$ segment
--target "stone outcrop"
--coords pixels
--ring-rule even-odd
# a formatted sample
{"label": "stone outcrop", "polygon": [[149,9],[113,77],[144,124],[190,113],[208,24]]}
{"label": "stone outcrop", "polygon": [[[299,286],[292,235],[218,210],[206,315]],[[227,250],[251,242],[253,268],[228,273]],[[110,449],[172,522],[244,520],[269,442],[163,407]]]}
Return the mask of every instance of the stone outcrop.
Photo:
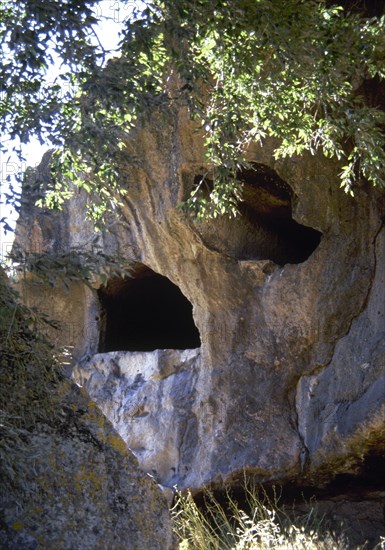
{"label": "stone outcrop", "polygon": [[173,547],[167,503],[154,481],[139,469],[137,461],[110,424],[83,391],[66,380],[51,391],[58,394],[57,413],[50,424],[37,424],[32,431],[24,436],[24,451],[19,454],[14,466],[21,474],[12,490],[1,494],[0,503],[1,516],[0,537],[0,548],[17,549],[52,548],[86,550],[91,549],[120,549],[157,548],[162,550]]}
{"label": "stone outcrop", "polygon": [[[126,163],[121,169],[127,188],[118,222],[111,219],[110,230],[95,236],[90,225],[84,222],[84,196],[77,194],[54,219],[33,209],[25,210],[18,227],[18,244],[25,249],[34,246],[35,235],[39,235],[39,248],[48,253],[61,250],[101,248],[106,254],[122,256],[133,263],[132,277],[161,275],[169,279],[192,305],[192,315],[200,336],[200,352],[143,352],[143,348],[108,349],[109,354],[92,357],[103,349],[98,345],[109,317],[100,300],[101,282],[95,278],[93,291],[74,281],[68,293],[52,290],[49,301],[25,282],[25,299],[42,306],[63,323],[63,334],[72,333],[61,343],[73,346],[74,362],[80,361],[75,373],[136,452],[143,467],[163,483],[198,489],[207,484],[237,483],[244,469],[263,482],[327,483],[338,473],[358,473],[366,455],[383,455],[385,448],[385,412],[384,195],[362,183],[352,198],[339,189],[339,166],[330,160],[310,155],[300,159],[274,159],[271,146],[249,148],[248,158],[256,167],[256,177],[244,172],[245,194],[240,216],[231,221],[195,222],[179,208],[203,173],[210,180],[210,166],[204,164],[202,138],[182,111],[163,115],[153,111],[150,124],[128,135]],[[122,297],[123,309],[130,309],[129,287]],[[47,226],[59,223],[60,231],[49,233]],[[143,303],[151,319],[151,304]]]}
{"label": "stone outcrop", "polygon": [[34,311],[21,304],[4,271],[0,266],[0,546],[3,550],[52,549],[129,549],[150,548],[169,549],[173,548],[168,505],[160,489],[151,477],[140,470],[137,461],[113,427],[85,391],[63,376],[61,365],[53,356],[52,347],[42,336],[39,330],[43,320]]}
{"label": "stone outcrop", "polygon": [[141,352],[113,352],[96,355],[84,365],[74,367],[73,378],[78,384],[84,387],[93,398],[107,418],[111,421],[128,446],[138,458],[142,468],[152,474],[161,484],[172,488],[187,471],[198,442],[192,439],[196,430],[196,419],[190,414],[194,396],[194,389],[200,366],[200,357],[199,350],[158,350],[151,353]]}

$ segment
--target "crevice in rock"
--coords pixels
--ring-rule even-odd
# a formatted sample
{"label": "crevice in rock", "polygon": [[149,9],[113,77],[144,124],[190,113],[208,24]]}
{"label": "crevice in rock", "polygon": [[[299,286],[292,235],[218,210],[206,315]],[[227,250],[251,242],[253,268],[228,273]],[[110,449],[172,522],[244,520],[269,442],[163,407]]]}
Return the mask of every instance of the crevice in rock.
{"label": "crevice in rock", "polygon": [[362,499],[375,496],[385,497],[385,480],[384,476],[385,468],[385,452],[370,451],[364,458],[361,463],[357,468],[358,472],[354,474],[350,473],[345,474],[343,473],[336,475],[334,479],[322,490],[324,497],[334,497],[343,495],[347,499],[351,498]]}
{"label": "crevice in rock", "polygon": [[[293,405],[291,408],[293,412],[294,419],[293,420],[293,427],[297,433],[299,439],[301,444],[301,448],[299,456],[300,468],[302,475],[308,469],[309,465],[310,453],[308,448],[306,444],[306,439],[301,431],[300,422],[297,405],[297,399],[295,394],[294,396]],[[297,386],[299,382],[298,380]]]}
{"label": "crevice in rock", "polygon": [[101,312],[101,320],[99,346],[99,352],[122,351],[153,351],[157,349],[192,349],[200,346],[200,335],[192,316],[192,305],[176,285],[167,278],[156,273],[141,263],[132,272],[128,278],[114,277],[104,286],[98,290]]}
{"label": "crevice in rock", "polygon": [[[378,263],[377,254],[377,242],[380,237],[381,232],[385,226],[384,223],[380,223],[374,236],[371,242],[372,246],[373,256],[373,265],[367,280],[366,294],[362,302],[362,305],[359,311],[350,318],[348,326],[346,332],[339,337],[339,340],[341,340],[350,334],[354,322],[364,313],[368,306],[376,275]],[[335,349],[330,359],[329,363],[325,365],[325,368],[329,366],[335,352]]]}
{"label": "crevice in rock", "polygon": [[[236,178],[243,183],[242,199],[238,204],[239,215],[232,219],[225,217],[197,225],[197,229],[206,245],[213,249],[231,256],[239,260],[271,260],[280,265],[284,265],[288,263],[301,263],[307,260],[318,246],[320,242],[322,234],[313,228],[302,225],[295,221],[292,216],[292,206],[295,196],[289,185],[281,179],[274,170],[264,164],[254,164],[252,168],[239,171]],[[197,175],[193,183],[196,189],[199,185],[202,195],[207,194],[212,190],[213,182],[201,175]]]}
{"label": "crevice in rock", "polygon": [[[231,485],[231,490],[240,495],[244,494],[244,483],[246,479],[251,485],[273,494],[275,489],[279,487],[282,501],[284,502],[310,500],[313,496],[318,500],[343,501],[359,502],[365,500],[377,501],[384,504],[385,490],[385,479],[383,473],[385,469],[385,452],[380,450],[370,450],[355,467],[355,473],[338,474],[327,483],[323,481],[316,484],[314,482],[308,483],[304,480],[298,480],[280,484],[275,480],[260,483],[255,481],[253,469],[245,469],[239,473],[239,477],[234,476],[234,481]],[[219,495],[225,495],[224,488],[213,485],[214,492]],[[202,496],[202,491],[196,491],[194,498],[199,500]]]}

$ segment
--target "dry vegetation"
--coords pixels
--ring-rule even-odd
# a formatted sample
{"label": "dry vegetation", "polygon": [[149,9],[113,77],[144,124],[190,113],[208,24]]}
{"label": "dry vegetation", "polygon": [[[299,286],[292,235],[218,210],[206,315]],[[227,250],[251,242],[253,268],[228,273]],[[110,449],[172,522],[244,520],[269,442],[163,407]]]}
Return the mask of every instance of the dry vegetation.
{"label": "dry vegetation", "polygon": [[[210,490],[204,492],[204,505],[198,507],[191,494],[177,493],[176,502],[172,510],[173,526],[180,550],[257,550],[262,549],[291,550],[347,550],[352,548],[344,526],[340,525],[338,531],[330,526],[324,517],[317,516],[313,507],[307,514],[299,515],[279,503],[280,497],[275,491],[271,497],[264,490],[244,481],[245,501],[241,506],[228,490],[226,493],[226,504],[222,505]],[[376,550],[385,550],[385,538],[377,545]],[[354,545],[355,550],[367,549],[367,545],[359,546]]]}

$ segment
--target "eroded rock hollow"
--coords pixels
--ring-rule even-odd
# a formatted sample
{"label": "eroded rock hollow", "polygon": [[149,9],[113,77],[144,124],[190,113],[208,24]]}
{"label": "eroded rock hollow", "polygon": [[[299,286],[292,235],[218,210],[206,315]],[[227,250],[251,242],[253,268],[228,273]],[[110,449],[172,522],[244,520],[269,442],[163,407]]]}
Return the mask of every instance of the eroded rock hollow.
{"label": "eroded rock hollow", "polygon": [[[245,469],[259,481],[313,485],[328,484],[338,473],[358,475],[366,455],[385,453],[385,260],[384,195],[362,183],[353,199],[339,188],[338,166],[330,160],[310,155],[301,159],[275,160],[270,146],[249,148],[248,157],[254,168],[239,175],[244,182],[244,195],[238,218],[197,223],[179,208],[203,173],[210,187],[210,167],[204,164],[203,139],[182,111],[165,116],[152,112],[151,123],[127,136],[127,163],[121,167],[127,190],[118,220],[110,219],[109,230],[94,236],[91,225],[84,222],[84,195],[77,193],[61,213],[47,214],[26,206],[17,229],[17,245],[26,251],[46,252],[101,249],[107,254],[124,257],[134,265],[129,278],[94,281],[94,291],[79,282],[72,283],[69,292],[49,288],[43,293],[24,283],[24,297],[63,323],[59,341],[72,347],[72,374],[102,409],[139,459],[140,465],[162,485],[199,490],[206,484],[236,483]],[[379,478],[377,490],[384,493],[385,487]]]}

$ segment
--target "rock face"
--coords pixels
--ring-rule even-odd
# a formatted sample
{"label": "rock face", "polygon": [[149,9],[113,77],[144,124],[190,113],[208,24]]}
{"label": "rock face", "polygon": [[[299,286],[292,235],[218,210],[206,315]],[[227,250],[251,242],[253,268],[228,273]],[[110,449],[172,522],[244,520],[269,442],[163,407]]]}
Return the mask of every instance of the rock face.
{"label": "rock face", "polygon": [[129,447],[138,458],[142,468],[152,474],[162,485],[173,487],[187,471],[198,442],[193,439],[196,431],[196,419],[191,417],[190,409],[193,403],[194,389],[200,366],[200,350],[158,350],[151,353],[137,352],[113,352],[95,355],[89,362],[74,369],[73,377],[79,385],[84,386],[106,416],[110,420]]}
{"label": "rock face", "polygon": [[63,550],[116,549],[171,549],[173,545],[167,503],[156,483],[139,469],[137,461],[113,427],[85,391],[63,376],[60,365],[53,356],[52,348],[38,330],[42,320],[31,310],[21,304],[4,271],[0,266],[0,544],[0,548],[8,550],[57,549]]}
{"label": "rock face", "polygon": [[116,550],[147,548],[172,549],[172,541],[167,502],[153,481],[139,469],[135,457],[130,453],[117,433],[83,391],[66,381],[56,391],[60,393],[58,417],[50,425],[38,424],[24,442],[28,452],[21,455],[16,465],[23,475],[12,491],[2,493],[0,499],[1,521],[0,534],[0,547],[6,549],[23,549],[52,548],[85,550],[110,548]]}
{"label": "rock face", "polygon": [[[39,248],[48,253],[76,246],[90,251],[95,243],[107,254],[123,256],[133,262],[132,279],[108,282],[115,288],[114,301],[122,304],[119,320],[113,322],[114,308],[106,307],[101,298],[104,290],[96,279],[94,292],[74,282],[69,292],[51,291],[50,300],[25,283],[25,299],[43,306],[47,312],[59,318],[70,337],[63,342],[73,346],[74,361],[81,360],[75,373],[136,453],[146,471],[155,471],[159,482],[198,489],[208,483],[236,483],[245,468],[260,481],[316,484],[329,482],[336,474],[358,472],[366,454],[383,455],[385,446],[385,302],[384,284],[385,260],[384,195],[362,183],[353,199],[339,190],[338,165],[321,157],[275,160],[270,146],[249,148],[248,159],[256,166],[255,174],[244,173],[245,193],[240,216],[232,221],[219,220],[198,225],[178,208],[204,173],[210,180],[210,166],[204,165],[202,139],[181,111],[162,116],[155,112],[151,116],[151,126],[139,129],[127,138],[127,163],[121,167],[127,189],[118,221],[111,220],[110,231],[95,236],[84,220],[84,196],[76,195],[55,219],[33,209],[25,210],[18,227],[18,244],[25,249],[34,246],[35,235],[39,235]],[[174,348],[197,348],[185,317],[187,309],[174,306],[175,300],[166,300],[166,317],[160,315],[152,301],[146,301],[145,280],[155,294],[163,292],[157,282],[160,275],[176,285],[191,305],[190,310],[200,338],[200,351],[160,352],[151,350],[171,347],[156,339],[145,348],[124,343],[124,335],[152,323],[152,332],[186,331],[186,344]],[[119,349],[103,345],[103,339],[110,325],[121,331]],[[60,231],[47,231],[58,224]]]}

